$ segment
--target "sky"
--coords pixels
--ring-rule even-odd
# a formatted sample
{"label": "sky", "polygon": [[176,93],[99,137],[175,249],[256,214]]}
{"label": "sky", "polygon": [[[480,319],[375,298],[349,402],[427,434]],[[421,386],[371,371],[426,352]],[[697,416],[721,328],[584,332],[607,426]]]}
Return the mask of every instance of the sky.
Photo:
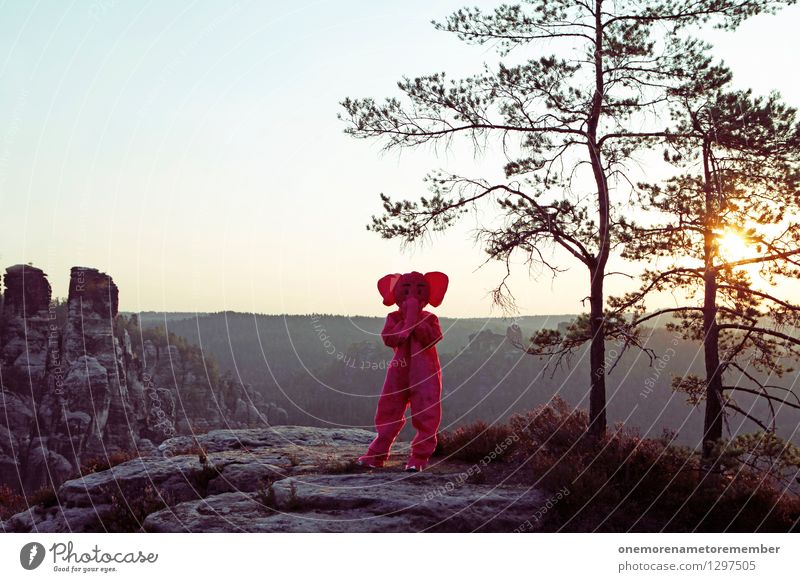
{"label": "sky", "polygon": [[[471,234],[480,217],[470,216],[456,227],[408,250],[365,229],[372,215],[381,213],[380,193],[411,199],[427,194],[422,179],[432,169],[498,172],[490,154],[476,159],[470,149],[382,152],[380,143],[348,137],[338,116],[343,98],[399,96],[398,79],[446,70],[450,77],[467,76],[498,57],[489,48],[469,46],[430,25],[465,4],[461,0],[225,2],[91,0],[87,2],[46,1],[0,2],[0,268],[29,262],[47,272],[55,296],[66,297],[71,266],[95,267],[111,275],[119,288],[121,311],[241,311],[263,313],[335,313],[345,315],[385,315],[375,282],[386,273],[439,270],[451,276],[449,292],[437,314],[453,317],[501,316],[488,294],[504,274],[504,265],[489,262]],[[777,89],[789,104],[800,107],[800,79],[794,74],[799,47],[800,5],[777,14],[754,17],[733,34],[710,30],[705,37],[734,72],[734,85],[764,93]],[[518,263],[509,282],[521,315],[581,312],[589,278],[581,264],[566,260],[568,271],[554,279]],[[619,291],[625,283],[609,278],[608,292]]]}

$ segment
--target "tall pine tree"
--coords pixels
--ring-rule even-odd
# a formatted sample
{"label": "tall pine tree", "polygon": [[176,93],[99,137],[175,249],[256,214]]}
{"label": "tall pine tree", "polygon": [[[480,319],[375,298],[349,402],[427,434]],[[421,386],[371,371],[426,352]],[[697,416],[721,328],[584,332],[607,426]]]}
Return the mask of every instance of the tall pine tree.
{"label": "tall pine tree", "polygon": [[[612,191],[629,187],[626,164],[638,150],[666,137],[662,111],[671,90],[686,83],[707,62],[708,46],[687,34],[703,23],[734,30],[745,18],[791,3],[765,0],[588,0],[529,0],[513,5],[504,4],[486,13],[477,8],[462,8],[435,26],[469,43],[493,45],[504,58],[511,50],[526,51],[524,63],[498,66],[461,80],[448,80],[445,73],[403,79],[398,85],[405,98],[389,98],[380,103],[371,98],[343,100],[346,131],[354,137],[383,139],[386,149],[416,147],[422,144],[445,142],[460,134],[477,142],[490,139],[509,156],[504,181],[494,183],[482,178],[435,172],[428,176],[432,197],[395,202],[381,193],[385,212],[368,226],[385,237],[412,242],[431,231],[444,230],[481,201],[492,204],[503,219],[503,226],[486,225],[480,232],[490,258],[510,263],[511,254],[523,253],[529,263],[539,263],[557,273],[561,268],[545,259],[547,247],[560,247],[587,269],[589,309],[580,338],[590,343],[590,435],[601,436],[606,428],[604,284],[610,252],[621,242],[616,230],[626,222],[615,210],[620,201],[612,199]],[[535,344],[544,354],[570,350],[580,343],[554,332]],[[507,306],[511,300],[504,277],[494,292],[495,302]],[[704,74],[715,75],[711,65]],[[546,52],[558,45],[558,53]]]}

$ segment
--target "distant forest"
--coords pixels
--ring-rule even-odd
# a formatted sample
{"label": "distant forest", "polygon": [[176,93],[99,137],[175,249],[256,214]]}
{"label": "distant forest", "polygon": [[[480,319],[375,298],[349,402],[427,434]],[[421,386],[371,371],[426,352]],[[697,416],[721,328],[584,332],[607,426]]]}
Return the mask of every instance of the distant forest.
{"label": "distant forest", "polygon": [[[197,345],[226,371],[286,409],[291,424],[317,426],[339,426],[371,428],[377,401],[392,351],[381,343],[379,333],[385,320],[380,317],[350,317],[322,314],[283,316],[230,312],[208,313],[137,313],[142,328],[161,326]],[[443,431],[477,420],[504,421],[513,413],[529,410],[559,395],[573,406],[588,409],[587,371],[588,359],[585,351],[578,351],[570,362],[554,363],[519,351],[504,338],[512,319],[460,319],[440,318],[445,338],[437,346],[443,370]],[[650,330],[647,346],[655,352],[655,360],[635,348],[625,352],[608,376],[608,408],[609,428],[620,421],[639,430],[642,436],[659,437],[665,430],[677,433],[676,441],[693,447],[699,444],[703,425],[703,407],[687,403],[687,394],[671,390],[672,376],[704,372],[701,346],[679,338],[662,327]],[[564,326],[574,315],[521,317],[513,320],[527,338],[543,327]],[[778,413],[778,435],[798,441],[792,430],[800,421],[798,411],[788,409]],[[737,404],[742,408],[764,416],[766,404],[737,394]],[[730,418],[730,429],[734,434],[759,430],[755,424],[738,416]],[[620,346],[607,341],[608,366],[613,365]],[[408,440],[414,433],[409,421],[399,437]],[[794,385],[796,372],[784,379],[787,386]]]}

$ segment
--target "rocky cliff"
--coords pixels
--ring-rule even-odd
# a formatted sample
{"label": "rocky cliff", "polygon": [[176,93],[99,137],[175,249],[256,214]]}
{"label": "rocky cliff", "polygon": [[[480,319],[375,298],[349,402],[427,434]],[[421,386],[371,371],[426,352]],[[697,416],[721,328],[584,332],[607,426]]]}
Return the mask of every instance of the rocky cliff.
{"label": "rocky cliff", "polygon": [[286,423],[286,412],[264,400],[252,387],[216,373],[217,368],[199,349],[168,333],[142,332],[134,320],[118,315],[119,290],[110,276],[95,269],[77,266],[72,268],[66,306],[53,304],[52,291],[45,272],[30,265],[16,265],[6,268],[0,330],[0,485],[30,493],[42,487],[58,487],[64,480],[78,475],[85,463],[119,453],[143,456],[157,454],[157,445],[170,437],[221,428],[244,428]]}
{"label": "rocky cliff", "polygon": [[[352,462],[366,447],[375,434],[361,429],[331,429],[289,426],[244,430],[216,430],[196,438],[174,437],[160,444],[157,455],[129,461],[64,483],[53,497],[0,523],[0,530],[8,532],[418,532],[494,532],[535,531],[554,499],[538,489],[514,480],[514,468],[501,477],[488,477],[481,464],[434,456],[428,470],[417,474],[402,471],[409,443],[397,443],[386,468],[366,471]],[[496,460],[493,471],[507,464]]]}

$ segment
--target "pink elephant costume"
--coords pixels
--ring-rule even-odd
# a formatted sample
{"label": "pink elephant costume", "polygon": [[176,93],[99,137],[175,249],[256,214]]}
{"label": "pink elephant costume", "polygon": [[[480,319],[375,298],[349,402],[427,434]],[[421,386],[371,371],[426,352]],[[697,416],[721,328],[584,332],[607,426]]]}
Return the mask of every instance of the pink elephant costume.
{"label": "pink elephant costume", "polygon": [[386,275],[378,281],[378,289],[386,306],[397,304],[399,309],[388,314],[381,336],[385,345],[394,349],[394,355],[389,365],[375,415],[376,437],[369,446],[368,451],[358,459],[359,464],[371,467],[382,467],[388,457],[391,446],[405,424],[405,409],[411,405],[411,422],[417,433],[411,444],[411,454],[406,465],[406,471],[419,471],[425,468],[436,446],[436,437],[441,419],[441,399],[442,383],[441,368],[435,344],[442,339],[442,333],[437,316],[423,309],[426,304],[436,307],[441,304],[448,286],[448,277],[444,273],[436,272],[421,273],[415,272]]}

